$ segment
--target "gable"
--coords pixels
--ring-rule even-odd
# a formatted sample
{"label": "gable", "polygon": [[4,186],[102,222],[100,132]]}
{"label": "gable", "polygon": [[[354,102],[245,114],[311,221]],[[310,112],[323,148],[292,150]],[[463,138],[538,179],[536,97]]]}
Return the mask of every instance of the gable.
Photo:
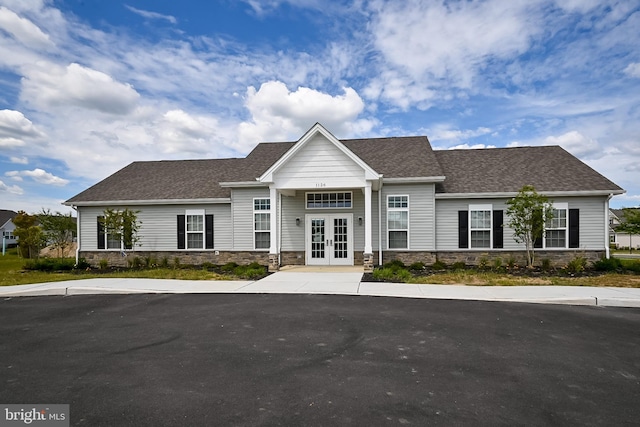
{"label": "gable", "polygon": [[278,188],[315,188],[320,185],[328,187],[363,186],[365,175],[363,168],[357,164],[324,136],[320,134],[316,134],[280,168],[274,174],[274,182]]}

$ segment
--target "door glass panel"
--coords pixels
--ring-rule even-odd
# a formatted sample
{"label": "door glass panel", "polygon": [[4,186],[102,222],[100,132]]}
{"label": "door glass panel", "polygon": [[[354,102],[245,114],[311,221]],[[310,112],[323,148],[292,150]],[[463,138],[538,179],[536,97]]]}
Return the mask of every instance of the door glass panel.
{"label": "door glass panel", "polygon": [[321,259],[325,259],[325,221],[322,217],[317,219],[311,219],[311,258],[316,259],[320,258]]}
{"label": "door glass panel", "polygon": [[348,258],[348,254],[347,223],[347,218],[334,218],[333,223],[333,252],[334,250],[333,257],[337,259],[344,259]]}

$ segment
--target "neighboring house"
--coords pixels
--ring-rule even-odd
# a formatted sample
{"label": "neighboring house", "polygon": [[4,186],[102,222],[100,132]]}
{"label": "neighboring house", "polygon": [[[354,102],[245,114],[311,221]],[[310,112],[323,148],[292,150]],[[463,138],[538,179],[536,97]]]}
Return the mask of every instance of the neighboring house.
{"label": "neighboring house", "polygon": [[[610,233],[609,235],[611,244],[617,248],[621,248],[627,249],[631,248],[640,249],[640,235],[636,234],[630,234],[616,231],[615,228],[624,221],[624,213],[623,209],[610,209],[609,214]],[[633,208],[636,209],[640,209],[640,208]]]}
{"label": "neighboring house", "polygon": [[594,259],[608,255],[608,203],[612,195],[624,193],[622,189],[558,146],[433,151],[426,136],[339,140],[317,123],[296,142],[261,143],[245,158],[200,160],[135,162],[65,202],[78,212],[78,255],[94,265],[104,258],[112,265],[126,263],[120,238],[104,231],[99,220],[105,208],[128,208],[139,211],[141,246],[133,249],[139,255],[193,264],[258,261],[276,271],[281,265],[364,265],[367,272],[376,264],[396,259],[409,263],[421,261],[428,265],[438,259],[448,263],[458,261],[474,264],[482,260],[515,258],[524,264],[524,246],[515,242],[506,216],[507,202],[525,185],[532,185],[552,200],[556,215],[547,230],[537,257],[561,264],[578,255]]}
{"label": "neighboring house", "polygon": [[[9,210],[0,209],[0,238],[4,239],[4,243],[6,247],[13,246],[17,244],[17,239],[14,233],[16,227],[12,221],[17,214],[16,212]],[[0,245],[2,245],[1,241]]]}

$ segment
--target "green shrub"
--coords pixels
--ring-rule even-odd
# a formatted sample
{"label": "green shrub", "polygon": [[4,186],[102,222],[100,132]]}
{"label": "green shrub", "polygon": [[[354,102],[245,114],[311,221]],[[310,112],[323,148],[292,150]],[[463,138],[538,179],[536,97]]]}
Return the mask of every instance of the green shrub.
{"label": "green shrub", "polygon": [[106,270],[108,267],[109,263],[107,259],[103,258],[104,259],[100,259],[99,264],[99,268],[102,270]]}
{"label": "green shrub", "polygon": [[617,258],[612,257],[610,258],[603,258],[595,262],[594,265],[595,270],[600,271],[615,271],[619,270],[623,268],[621,260]]}
{"label": "green shrub", "polygon": [[[458,262],[453,263],[451,267],[454,270],[464,270],[466,269],[466,265],[465,263],[461,261],[456,261]],[[446,269],[446,264],[445,267]],[[444,263],[443,264],[444,266]]]}
{"label": "green shrub", "polygon": [[621,260],[622,267],[627,271],[635,272],[636,273],[640,273],[640,260]]}
{"label": "green shrub", "polygon": [[150,268],[158,266],[157,265],[157,261],[155,257],[151,256],[148,256],[144,257],[144,265],[146,268]]}
{"label": "green shrub", "polygon": [[203,270],[209,270],[214,268],[216,266],[213,263],[209,262],[204,262],[201,266]]}
{"label": "green shrub", "polygon": [[77,263],[75,264],[74,268],[78,269],[79,270],[84,270],[90,267],[89,263],[87,262],[85,258],[79,258]]}
{"label": "green shrub", "polygon": [[488,264],[488,259],[485,257],[481,257],[478,262],[478,267],[483,270],[484,270],[487,268]]}
{"label": "green shrub", "polygon": [[516,259],[512,256],[510,256],[507,261],[507,266],[509,269],[513,269],[517,267],[517,263]]}
{"label": "green shrub", "polygon": [[543,271],[547,271],[551,270],[551,260],[547,258],[541,260],[541,267]]}
{"label": "green shrub", "polygon": [[412,276],[408,270],[400,268],[385,268],[373,270],[373,277],[377,280],[381,280],[386,281],[403,283],[408,281]]}
{"label": "green shrub", "polygon": [[136,256],[132,258],[128,258],[127,262],[129,267],[132,268],[136,269],[140,269],[144,266],[144,262],[142,258]]}
{"label": "green shrub", "polygon": [[236,266],[232,271],[234,275],[241,278],[250,279],[257,279],[266,276],[266,267],[261,265],[256,262],[252,263],[247,265]]}
{"label": "green shrub", "polygon": [[164,256],[161,260],[159,266],[162,268],[168,268],[169,266],[169,261],[167,256]]}
{"label": "green shrub", "polygon": [[413,262],[409,267],[410,270],[414,270],[419,271],[423,270],[425,267],[424,263],[420,262]]}
{"label": "green shrub", "polygon": [[233,273],[234,271],[238,266],[238,264],[234,262],[229,262],[221,267],[221,271],[225,273]]}
{"label": "green shrub", "polygon": [[503,268],[502,263],[502,259],[500,258],[496,258],[493,263],[493,269],[497,271],[501,271]]}
{"label": "green shrub", "polygon": [[444,261],[436,260],[432,266],[432,269],[437,270],[445,270],[447,267],[446,263],[442,262]]}
{"label": "green shrub", "polygon": [[41,258],[39,259],[32,259],[27,261],[24,266],[24,270],[43,271],[69,271],[74,269],[75,265],[75,259],[71,258]]}
{"label": "green shrub", "polygon": [[404,263],[400,260],[396,259],[384,264],[384,266],[382,267],[393,270],[404,269],[406,268]]}
{"label": "green shrub", "polygon": [[179,257],[174,257],[173,261],[173,265],[174,269],[180,269],[181,267],[181,262]]}
{"label": "green shrub", "polygon": [[566,269],[568,272],[573,273],[579,273],[585,270],[587,263],[587,262],[586,258],[579,256],[577,256],[567,264]]}

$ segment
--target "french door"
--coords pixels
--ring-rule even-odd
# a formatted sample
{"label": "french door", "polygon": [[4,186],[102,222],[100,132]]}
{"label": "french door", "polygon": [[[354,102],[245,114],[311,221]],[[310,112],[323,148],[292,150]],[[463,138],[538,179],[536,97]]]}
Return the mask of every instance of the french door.
{"label": "french door", "polygon": [[306,218],[306,265],[353,265],[353,214],[326,214],[316,215],[308,214]]}

